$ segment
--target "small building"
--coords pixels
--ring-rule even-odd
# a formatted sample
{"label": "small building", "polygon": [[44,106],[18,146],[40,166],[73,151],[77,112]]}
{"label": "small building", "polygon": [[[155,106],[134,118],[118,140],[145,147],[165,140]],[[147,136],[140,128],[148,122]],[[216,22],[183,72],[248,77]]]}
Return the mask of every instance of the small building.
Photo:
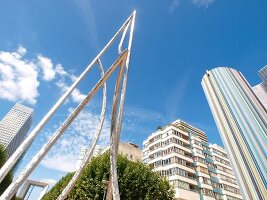
{"label": "small building", "polygon": [[[137,162],[142,162],[142,150],[140,149],[138,145],[130,142],[120,142],[119,144],[118,153],[123,155],[127,157],[130,160]],[[96,156],[104,153],[108,151],[109,151],[110,147],[104,148],[98,145],[97,145],[94,151],[93,156]],[[80,151],[79,157],[76,165],[76,169],[78,168],[82,161],[85,155],[87,148],[83,147],[82,147]]]}
{"label": "small building", "polygon": [[[130,160],[137,162],[142,162],[142,151],[137,144],[136,144],[129,142],[120,142],[119,144],[118,153],[123,155],[127,157]],[[107,152],[110,148],[111,147],[106,147],[108,148],[104,149],[102,153],[103,153]]]}

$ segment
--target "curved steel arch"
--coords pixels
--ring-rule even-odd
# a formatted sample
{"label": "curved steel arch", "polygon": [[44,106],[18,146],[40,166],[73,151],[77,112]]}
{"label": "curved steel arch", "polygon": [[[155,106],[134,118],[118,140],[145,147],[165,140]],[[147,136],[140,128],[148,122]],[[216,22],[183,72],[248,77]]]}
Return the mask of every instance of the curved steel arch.
{"label": "curved steel arch", "polygon": [[[77,86],[95,64],[98,62],[101,73],[101,78],[87,95],[84,100],[80,103],[70,115],[52,136],[49,140],[36,154],[15,180],[5,191],[1,196],[0,200],[8,200],[12,198],[19,188],[37,166],[67,128],[83,109],[85,105],[89,102],[99,89],[103,86],[103,102],[99,126],[96,132],[93,144],[90,149],[86,153],[86,155],[81,165],[73,178],[67,187],[57,199],[65,199],[68,193],[75,183],[86,163],[91,157],[101,131],[103,125],[106,109],[106,81],[115,70],[118,67],[119,71],[114,92],[112,108],[111,133],[110,139],[111,141],[110,162],[111,166],[110,173],[111,171],[110,181],[112,188],[108,190],[112,191],[112,197],[106,197],[109,199],[120,200],[117,173],[117,154],[120,135],[126,90],[129,64],[133,35],[136,11],[135,10],[112,38],[71,86],[62,96],[22,143],[0,170],[0,183],[19,158],[33,142],[35,138],[56,111],[64,102],[71,93]],[[115,61],[105,73],[100,59],[116,39],[122,32],[122,37],[118,46],[118,56]],[[126,49],[122,52],[122,46],[129,27],[130,27],[128,45]],[[119,94],[121,90],[120,101],[119,100]]]}

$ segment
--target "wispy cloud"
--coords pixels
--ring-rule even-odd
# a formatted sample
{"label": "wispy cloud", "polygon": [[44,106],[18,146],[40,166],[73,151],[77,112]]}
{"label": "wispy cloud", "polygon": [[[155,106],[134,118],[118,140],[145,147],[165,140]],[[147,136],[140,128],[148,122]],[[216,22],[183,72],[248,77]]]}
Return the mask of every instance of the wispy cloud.
{"label": "wispy cloud", "polygon": [[195,5],[200,6],[206,7],[206,8],[216,0],[191,0]]}
{"label": "wispy cloud", "polygon": [[[60,89],[61,93],[63,93],[69,88],[69,84],[70,84],[78,78],[74,75],[66,71],[65,70],[62,66],[63,65],[58,64],[56,67],[55,71],[58,73],[59,77],[59,79],[55,82],[56,86]],[[78,103],[79,103],[87,96],[84,94],[82,94],[80,90],[76,88],[75,88],[71,94],[71,99],[72,97],[73,102]]]}
{"label": "wispy cloud", "polygon": [[134,106],[133,105],[125,107],[122,128],[122,139],[128,141],[137,142],[135,138],[140,138],[142,141],[142,137],[144,139],[147,135],[151,133],[155,130],[157,126],[160,126],[166,123],[165,117],[162,113],[152,110],[146,109],[138,106]]}
{"label": "wispy cloud", "polygon": [[164,119],[163,114],[155,111],[154,111],[142,108],[138,106],[126,106],[124,116],[127,118],[133,118],[137,119],[141,121],[163,121]]}
{"label": "wispy cloud", "polygon": [[[81,147],[89,147],[94,137],[95,131],[99,123],[99,115],[93,110],[96,108],[88,107],[87,108],[80,113],[80,114],[74,121],[61,139],[57,143],[41,163],[45,167],[56,170],[66,172],[74,171],[76,169],[80,151]],[[163,115],[157,112],[141,108],[137,106],[126,106],[124,113],[122,133],[122,139],[127,141],[131,141],[131,137],[136,133],[142,134],[147,133],[152,130],[148,130],[146,126],[150,123],[162,123],[164,120]],[[101,135],[99,139],[98,145],[105,147],[109,145],[110,135],[110,124],[111,118],[109,114],[107,114],[103,129]],[[45,134],[43,141],[46,140],[51,136],[52,132]],[[69,109],[69,113],[72,112],[73,109]]]}
{"label": "wispy cloud", "polygon": [[174,12],[174,11],[179,5],[179,0],[172,0],[172,1],[169,7],[169,11],[168,11],[170,14]]}
{"label": "wispy cloud", "polygon": [[[83,110],[73,122],[62,138],[58,142],[49,153],[42,162],[42,166],[43,165],[48,168],[66,172],[74,171],[76,168],[76,163],[78,159],[80,150],[82,146],[88,147],[91,143],[94,137],[95,131],[99,124],[100,116],[88,109]],[[99,139],[99,145],[104,146],[109,146],[109,138],[110,133],[109,124],[110,119],[108,116],[103,127],[101,135]],[[73,112],[73,108],[69,109],[69,113]],[[51,133],[45,136],[47,138],[51,136]]]}
{"label": "wispy cloud", "polygon": [[190,79],[190,71],[188,71],[183,75],[181,77],[176,83],[172,89],[166,97],[165,102],[165,112],[167,116],[167,120],[172,120],[176,119],[177,115],[181,105],[181,102],[183,98],[186,91],[186,89]]}
{"label": "wispy cloud", "polygon": [[[191,2],[195,5],[201,7],[209,8],[208,7],[216,0],[188,0]],[[168,12],[171,14],[174,12],[177,7],[179,7],[180,3],[183,0],[172,0],[170,4]]]}
{"label": "wispy cloud", "polygon": [[94,12],[94,11],[91,6],[90,1],[86,0],[76,0],[74,1],[79,10],[79,14],[81,14],[81,16],[85,24],[86,28],[87,31],[89,35],[90,41],[89,41],[94,49],[97,50],[99,49],[99,40],[98,38],[97,27]]}

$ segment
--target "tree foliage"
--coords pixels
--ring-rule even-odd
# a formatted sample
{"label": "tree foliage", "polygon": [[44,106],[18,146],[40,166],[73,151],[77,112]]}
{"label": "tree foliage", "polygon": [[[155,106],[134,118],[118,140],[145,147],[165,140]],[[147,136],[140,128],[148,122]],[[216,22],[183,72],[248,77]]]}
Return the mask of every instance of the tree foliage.
{"label": "tree foliage", "polygon": [[[0,196],[12,182],[13,177],[13,173],[10,171],[0,184]],[[7,160],[7,154],[5,150],[3,145],[1,143],[0,145],[0,168],[2,167]]]}
{"label": "tree foliage", "polygon": [[[141,163],[137,163],[129,160],[125,157],[120,155],[118,157],[118,175],[120,192],[120,196],[122,200],[174,200],[174,192],[172,188],[167,180],[163,179],[157,174],[151,171],[148,166]],[[92,159],[91,161],[86,167],[67,199],[72,200],[76,199],[91,200],[103,200],[107,189],[108,180],[109,176],[109,154],[104,154],[100,156]],[[73,173],[69,173],[58,182],[41,200],[52,200],[56,199],[73,176]]]}

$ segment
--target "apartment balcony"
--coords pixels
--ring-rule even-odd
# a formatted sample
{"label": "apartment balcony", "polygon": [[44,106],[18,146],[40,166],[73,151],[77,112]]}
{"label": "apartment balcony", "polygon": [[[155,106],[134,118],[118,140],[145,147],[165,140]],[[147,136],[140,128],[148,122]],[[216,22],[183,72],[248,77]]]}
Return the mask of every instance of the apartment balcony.
{"label": "apartment balcony", "polygon": [[204,149],[200,146],[194,143],[192,143],[190,144],[191,148],[197,148],[202,150]]}
{"label": "apartment balcony", "polygon": [[234,188],[239,189],[236,183],[233,183],[229,181],[227,181],[220,179],[220,183],[234,187]]}
{"label": "apartment balcony", "polygon": [[165,166],[169,166],[167,167],[170,168],[177,167],[193,174],[195,174],[195,169],[194,168],[190,166],[184,165],[178,162],[175,162],[173,163]]}
{"label": "apartment balcony", "polygon": [[207,157],[205,158],[207,162],[212,163],[214,163],[214,161],[210,158]]}
{"label": "apartment balcony", "polygon": [[217,169],[217,173],[220,174],[227,176],[229,176],[231,178],[236,179],[235,175],[230,173],[225,172],[221,170]]}
{"label": "apartment balcony", "polygon": [[215,173],[219,173],[216,171],[218,170],[212,167],[208,167],[208,171]]}
{"label": "apartment balcony", "polygon": [[175,146],[180,149],[186,152],[187,153],[191,154],[191,149],[189,147],[175,143],[169,143],[168,145],[162,146],[162,150],[164,150],[170,147]]}
{"label": "apartment balcony", "polygon": [[197,191],[193,190],[189,190],[178,188],[174,188],[175,192],[175,200],[200,200],[200,195]]}
{"label": "apartment balcony", "polygon": [[211,155],[211,152],[209,150],[203,149],[203,153],[205,153],[209,155]]}
{"label": "apartment balcony", "polygon": [[229,161],[229,158],[227,157],[225,157],[221,155],[214,152],[211,152],[212,157],[213,156],[216,156],[224,160]]}
{"label": "apartment balcony", "polygon": [[205,156],[202,154],[193,150],[192,152],[192,156],[204,158],[205,160]]}
{"label": "apartment balcony", "polygon": [[201,200],[216,200],[215,197],[213,197],[205,195],[201,195]]}
{"label": "apartment balcony", "polygon": [[213,187],[211,185],[203,183],[204,182],[198,182],[198,187],[201,188],[205,188],[211,190],[213,190]]}
{"label": "apartment balcony", "polygon": [[212,190],[216,193],[223,195],[223,192],[221,188],[215,188]]}
{"label": "apartment balcony", "polygon": [[242,195],[240,194],[234,193],[223,189],[222,192],[223,194],[235,197],[241,199],[242,199]]}
{"label": "apartment balcony", "polygon": [[201,162],[197,161],[195,161],[194,164],[196,166],[200,166],[206,168],[207,168],[207,165]]}
{"label": "apartment balcony", "polygon": [[210,175],[202,172],[196,171],[196,176],[207,177],[205,178],[210,178]]}
{"label": "apartment balcony", "polygon": [[218,178],[211,176],[210,178],[212,182],[220,183],[218,182],[220,182]]}
{"label": "apartment balcony", "polygon": [[216,160],[214,160],[214,164],[220,165],[228,169],[232,170],[232,167],[229,165],[228,165]]}
{"label": "apartment balcony", "polygon": [[171,138],[175,138],[185,143],[185,144],[189,146],[190,144],[189,140],[185,139],[187,138],[181,137],[180,136],[173,134],[171,134],[169,135],[162,140],[166,140]]}
{"label": "apartment balcony", "polygon": [[163,156],[162,158],[167,159],[165,158],[174,157],[175,156],[180,158],[183,159],[188,162],[193,163],[193,161],[192,157],[186,156],[188,155],[184,155],[174,152],[172,152],[168,154]]}
{"label": "apartment balcony", "polygon": [[172,175],[168,176],[168,179],[171,180],[177,180],[177,179],[188,183],[193,185],[197,186],[198,184],[196,179],[188,176],[187,177],[179,175]]}

